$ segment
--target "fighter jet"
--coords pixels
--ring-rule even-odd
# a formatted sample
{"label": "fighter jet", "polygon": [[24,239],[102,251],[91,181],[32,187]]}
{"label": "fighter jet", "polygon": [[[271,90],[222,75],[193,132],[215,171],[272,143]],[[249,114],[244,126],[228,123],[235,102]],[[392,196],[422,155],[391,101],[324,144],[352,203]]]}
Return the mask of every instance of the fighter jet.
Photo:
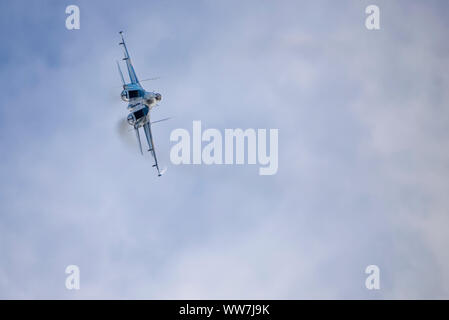
{"label": "fighter jet", "polygon": [[[126,102],[129,102],[127,108],[129,112],[127,119],[128,124],[134,128],[138,142],[139,148],[142,155],[143,155],[142,146],[140,138],[139,129],[143,127],[149,149],[154,159],[154,163],[153,167],[156,167],[159,177],[165,172],[165,169],[160,170],[155,150],[151,128],[150,113],[151,109],[158,105],[162,97],[160,93],[146,91],[141,85],[137,77],[128,52],[124,39],[122,30],[119,32],[122,41],[118,44],[123,47],[124,53],[124,57],[123,59],[126,63],[129,76],[129,83],[126,83],[118,61],[117,62],[118,69],[123,85],[123,90],[121,93],[121,99]],[[152,122],[154,123],[168,119],[166,119]]]}

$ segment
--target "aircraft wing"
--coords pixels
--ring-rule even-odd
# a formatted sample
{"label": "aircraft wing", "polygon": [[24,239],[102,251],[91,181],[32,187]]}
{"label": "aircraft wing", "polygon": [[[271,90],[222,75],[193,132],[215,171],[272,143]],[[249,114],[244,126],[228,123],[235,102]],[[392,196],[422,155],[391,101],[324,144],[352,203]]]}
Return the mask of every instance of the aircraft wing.
{"label": "aircraft wing", "polygon": [[153,157],[155,161],[155,163],[153,166],[154,168],[155,166],[158,172],[158,176],[160,176],[164,173],[160,170],[158,163],[156,154],[152,135],[151,126],[150,122],[149,121],[144,124],[144,130],[148,144],[149,148],[149,150],[152,154]]}
{"label": "aircraft wing", "polygon": [[130,82],[134,84],[134,83],[138,84],[139,82],[134,69],[128,52],[123,36],[123,32],[121,31],[120,33],[122,40],[123,41],[118,44],[121,45],[122,45],[124,49],[124,53],[125,57],[122,59],[126,61],[126,63],[130,80]]}

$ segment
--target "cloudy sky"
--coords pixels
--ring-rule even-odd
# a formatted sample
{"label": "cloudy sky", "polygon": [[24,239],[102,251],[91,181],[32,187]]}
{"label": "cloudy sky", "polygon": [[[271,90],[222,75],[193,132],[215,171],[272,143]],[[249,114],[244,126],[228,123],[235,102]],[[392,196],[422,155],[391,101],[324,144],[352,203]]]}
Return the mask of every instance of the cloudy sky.
{"label": "cloudy sky", "polygon": [[[448,1],[389,0],[247,1],[20,1],[5,3],[0,13],[1,40],[0,61],[2,95],[0,110],[0,298],[59,298],[63,299],[130,298],[165,299],[230,298],[301,299],[449,298],[449,151],[449,43],[447,39],[449,8]],[[256,165],[171,165],[169,133],[180,127],[192,131],[192,120],[201,120],[204,128],[279,128],[279,170],[275,176],[260,176]],[[158,179],[149,156],[141,157],[130,133],[119,126],[126,113],[126,104],[119,99],[121,85],[114,61],[122,57],[118,31],[123,30],[139,78],[162,77],[143,86],[162,93],[164,99],[151,115],[155,119],[173,116],[172,120],[154,125],[153,132],[160,162],[168,166],[167,174]],[[372,3],[380,7],[381,30],[371,32],[365,28],[365,8]],[[380,291],[365,289],[365,267],[373,263],[381,269]],[[65,289],[65,267],[74,264],[81,269],[81,290]],[[66,7],[74,3],[81,9],[81,30],[66,30]]]}

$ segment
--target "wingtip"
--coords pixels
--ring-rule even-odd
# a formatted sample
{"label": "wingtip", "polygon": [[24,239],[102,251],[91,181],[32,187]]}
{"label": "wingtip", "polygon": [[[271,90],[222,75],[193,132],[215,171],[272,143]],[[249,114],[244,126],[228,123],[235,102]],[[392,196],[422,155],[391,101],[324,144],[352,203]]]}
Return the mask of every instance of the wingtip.
{"label": "wingtip", "polygon": [[162,176],[163,175],[164,175],[167,170],[167,167],[165,167],[161,170],[158,170],[158,177]]}
{"label": "wingtip", "polygon": [[158,175],[160,176],[164,174],[165,174],[166,170],[167,172],[167,167],[164,167],[159,173]]}

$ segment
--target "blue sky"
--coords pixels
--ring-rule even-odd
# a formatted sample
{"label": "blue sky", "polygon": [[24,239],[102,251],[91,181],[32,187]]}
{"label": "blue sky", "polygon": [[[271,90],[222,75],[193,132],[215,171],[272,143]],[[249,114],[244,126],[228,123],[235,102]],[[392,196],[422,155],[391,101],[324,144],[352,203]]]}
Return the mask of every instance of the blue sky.
{"label": "blue sky", "polygon": [[[4,5],[0,21],[3,36],[0,57],[2,97],[0,108],[0,298],[191,298],[361,298],[449,298],[448,211],[448,127],[449,44],[447,44],[447,1],[377,1],[195,1],[187,3],[176,1],[112,1],[35,2],[15,1]],[[279,170],[275,176],[258,176],[258,166],[171,166],[169,133],[176,128],[191,130],[193,120],[201,120],[204,128],[279,128]],[[135,145],[128,143],[118,125],[126,114],[126,104],[120,100],[120,81],[114,61],[121,58],[118,31],[123,30],[139,78],[161,76],[159,80],[144,83],[145,88],[163,93],[162,105],[153,112],[153,118],[176,117],[153,127],[160,162],[169,166],[164,178],[156,177],[149,158],[140,156]],[[65,287],[65,266],[76,263],[81,268],[81,291],[68,291]],[[377,4],[381,10],[381,31],[368,31],[364,26],[366,5]],[[381,269],[381,291],[365,290],[365,266],[376,263]],[[65,29],[66,5],[77,4],[81,11],[81,29],[72,31]]]}

